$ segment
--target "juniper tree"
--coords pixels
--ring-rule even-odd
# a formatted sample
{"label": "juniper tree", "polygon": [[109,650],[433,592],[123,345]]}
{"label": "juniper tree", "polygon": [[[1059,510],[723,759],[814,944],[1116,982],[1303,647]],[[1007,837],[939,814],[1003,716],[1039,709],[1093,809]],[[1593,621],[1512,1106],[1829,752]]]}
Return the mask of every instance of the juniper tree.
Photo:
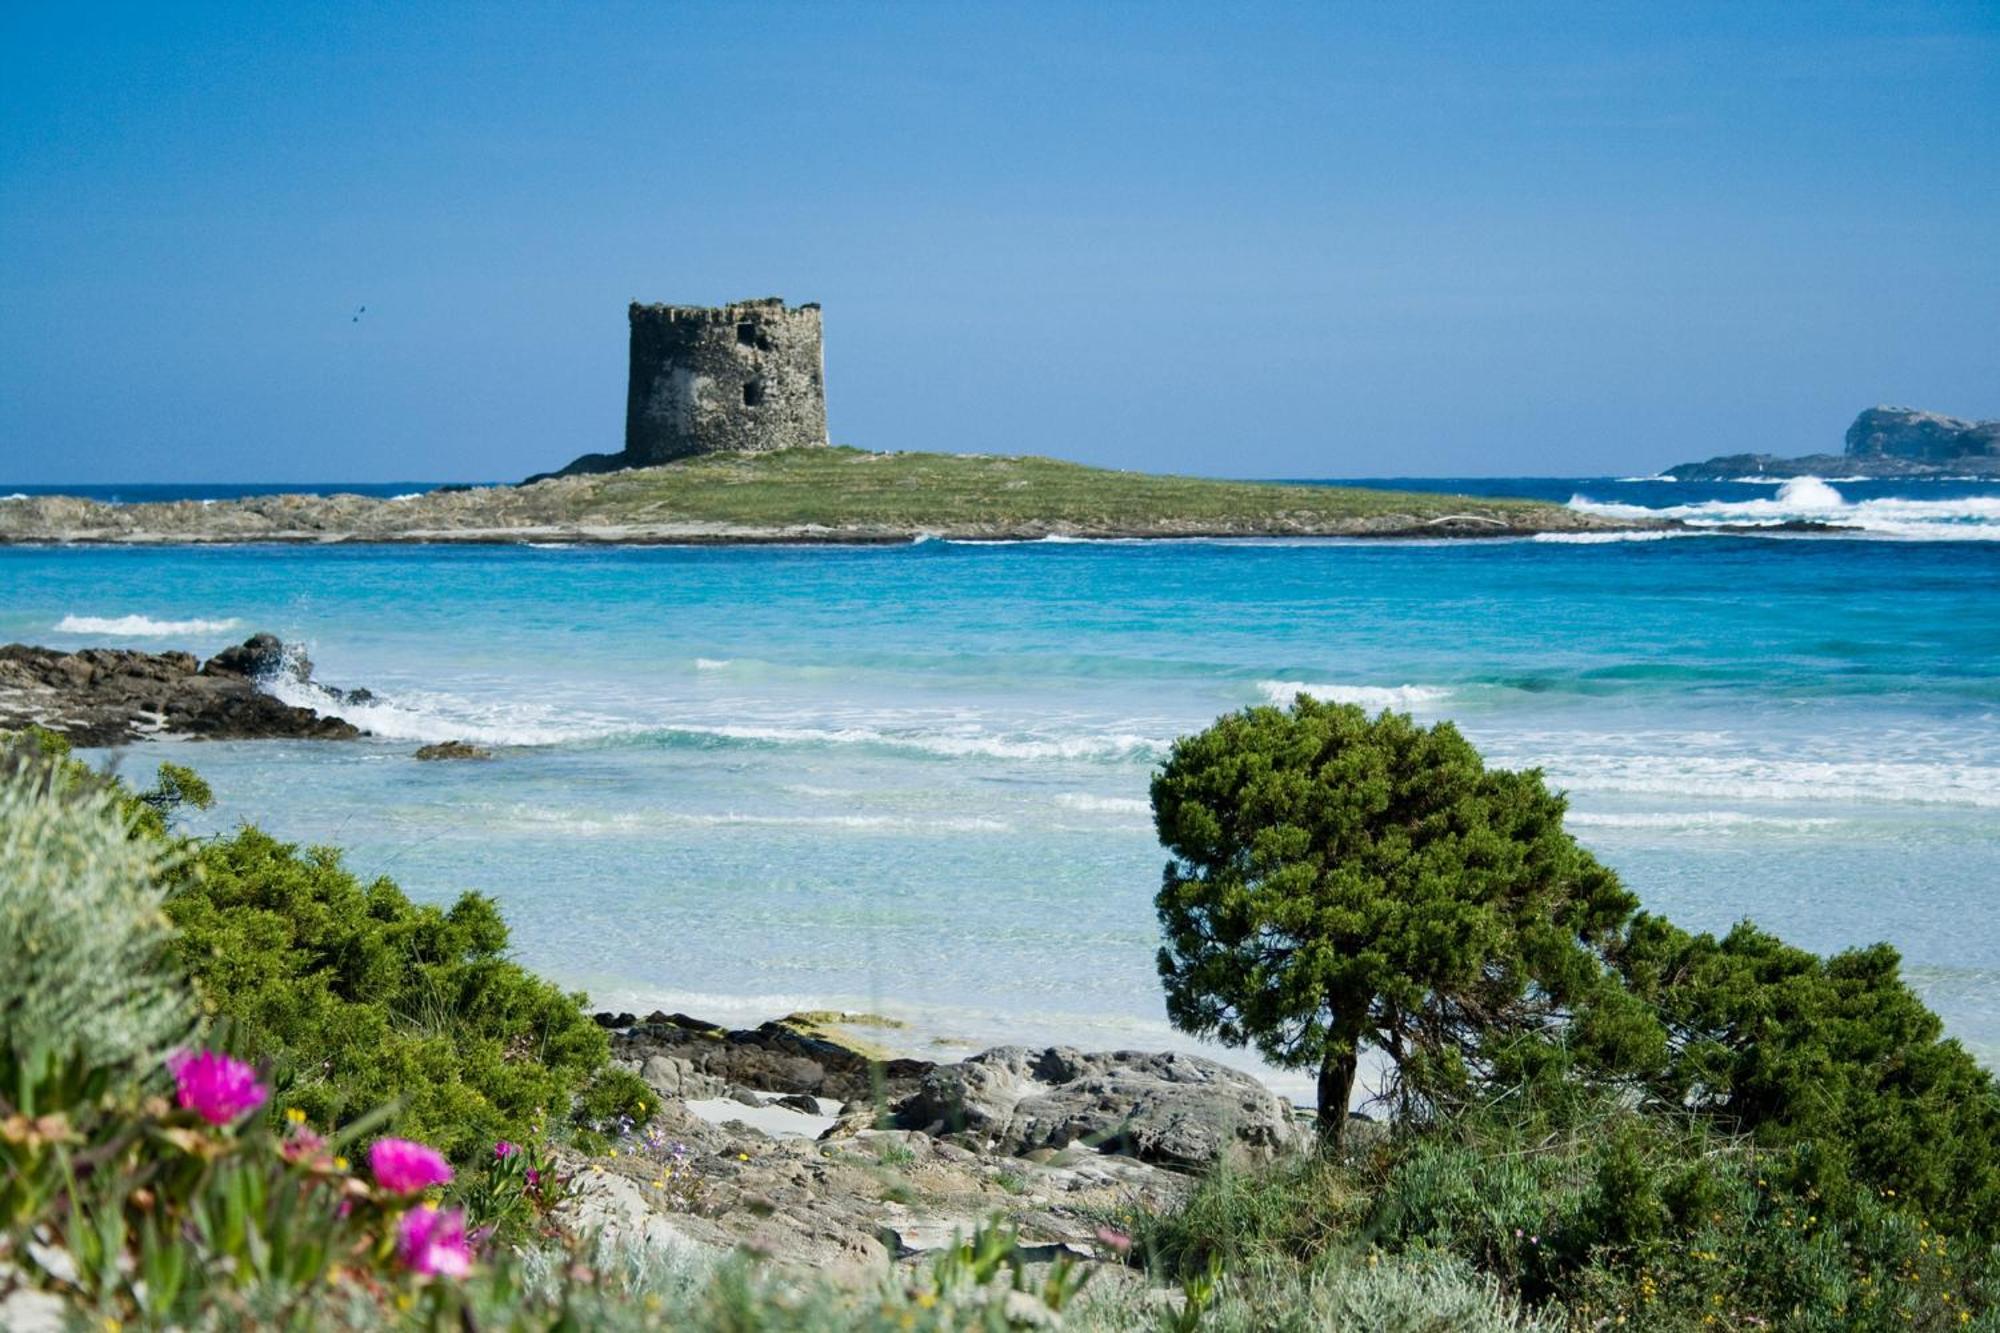
{"label": "juniper tree", "polygon": [[1406,1094],[1435,1093],[1480,1074],[1485,1051],[1505,1035],[1527,1031],[1605,976],[1599,950],[1630,917],[1637,903],[1612,874],[1563,831],[1564,799],[1546,787],[1539,772],[1491,769],[1451,724],[1420,727],[1404,715],[1320,702],[1301,694],[1289,710],[1263,706],[1223,717],[1204,732],[1179,740],[1151,787],[1156,828],[1170,856],[1156,902],[1166,942],[1158,957],[1171,1020],[1188,1032],[1255,1048],[1280,1067],[1317,1069],[1320,1133],[1339,1145],[1363,1047],[1386,1053]]}

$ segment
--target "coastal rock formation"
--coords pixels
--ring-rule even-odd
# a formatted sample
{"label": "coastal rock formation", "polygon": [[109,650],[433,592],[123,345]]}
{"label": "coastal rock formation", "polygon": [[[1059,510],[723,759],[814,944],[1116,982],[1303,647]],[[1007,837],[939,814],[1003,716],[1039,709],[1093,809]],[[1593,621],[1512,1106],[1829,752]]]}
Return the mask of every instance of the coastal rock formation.
{"label": "coastal rock formation", "polygon": [[487,760],[493,757],[492,751],[463,740],[450,740],[421,746],[412,756],[420,761],[472,760]]}
{"label": "coastal rock formation", "polygon": [[2000,461],[2000,420],[1974,422],[1907,408],[1879,406],[1862,412],[1845,435],[1845,450],[1847,458],[1896,458],[1942,464],[1972,458]]}
{"label": "coastal rock formation", "polygon": [[894,1101],[915,1092],[918,1080],[933,1067],[927,1061],[879,1057],[883,1054],[841,1042],[797,1019],[779,1019],[752,1029],[728,1030],[687,1015],[656,1012],[641,1020],[629,1015],[598,1014],[599,1024],[614,1029],[613,1052],[649,1077],[664,1095],[679,1095],[682,1082],[700,1076],[695,1085],[707,1092],[730,1086],[780,1094],[798,1094],[847,1102],[869,1100],[882,1093]]}
{"label": "coastal rock formation", "polygon": [[1182,1168],[1201,1168],[1235,1149],[1264,1159],[1298,1147],[1301,1141],[1289,1105],[1249,1076],[1209,1060],[1180,1053],[1084,1053],[1062,1046],[1036,1051],[1003,1046],[924,1074],[917,1093],[895,1107],[897,1123],[967,1145],[1015,1156],[1080,1143],[1147,1161]]}
{"label": "coastal rock formation", "polygon": [[353,724],[280,701],[259,687],[261,682],[282,671],[306,680],[312,667],[303,656],[290,654],[275,636],[260,634],[201,663],[191,653],[98,649],[64,652],[22,644],[0,646],[0,729],[39,725],[87,747],[119,745],[163,733],[205,739],[351,739],[362,734]]}
{"label": "coastal rock formation", "polygon": [[1304,1146],[1291,1107],[1245,1074],[1187,1055],[1002,1047],[954,1064],[892,1059],[841,1039],[846,1028],[885,1022],[864,1015],[798,1014],[753,1028],[728,1030],[688,1015],[599,1013],[621,1064],[638,1070],[665,1101],[649,1124],[633,1127],[609,1157],[575,1160],[564,1210],[610,1240],[671,1255],[719,1255],[742,1248],[777,1263],[858,1277],[945,1247],[998,1219],[1016,1231],[1021,1254],[1030,1264],[1064,1258],[1099,1265],[1093,1281],[1135,1281],[1123,1258],[1124,1238],[1104,1230],[1106,1219],[1137,1209],[1158,1211],[1183,1196],[1201,1169],[1228,1155],[1266,1157]]}
{"label": "coastal rock formation", "polygon": [[1667,473],[1681,481],[1741,479],[1746,477],[1849,476],[1886,479],[1950,476],[2000,476],[2000,421],[1970,421],[1908,408],[1880,406],[1862,411],[1845,434],[1845,453],[1786,457],[1754,453],[1729,455],[1674,466]]}

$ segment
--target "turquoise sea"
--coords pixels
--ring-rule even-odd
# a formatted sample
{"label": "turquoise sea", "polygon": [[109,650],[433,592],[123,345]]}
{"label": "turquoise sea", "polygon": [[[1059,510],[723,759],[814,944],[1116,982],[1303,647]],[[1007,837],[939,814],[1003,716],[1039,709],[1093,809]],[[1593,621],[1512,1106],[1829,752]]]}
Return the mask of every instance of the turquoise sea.
{"label": "turquoise sea", "polygon": [[[523,960],[615,1008],[669,1008],[746,1021],[805,1006],[877,1009],[913,1020],[912,1041],[1065,1041],[1088,1046],[1174,1046],[1152,967],[1159,853],[1146,809],[1148,777],[1172,740],[1224,711],[1308,692],[1455,721],[1497,764],[1538,766],[1571,796],[1571,826],[1656,909],[1689,926],[1719,929],[1748,916],[1815,950],[1891,940],[1947,1025],[1991,1063],[2000,1046],[2000,540],[2000,485],[1965,482],[1701,486],[1608,480],[1420,483],[1773,526],[1765,536],[1702,535],[1643,541],[1030,543],[774,549],[294,548],[0,550],[0,641],[216,649],[266,628],[303,647],[326,682],[375,690],[377,703],[341,709],[377,736],[360,744],[173,744],[220,793],[210,827],[251,819],[290,839],[340,844],[354,866],[435,901],[477,887],[502,901]],[[500,748],[492,763],[417,764],[414,743],[461,736]],[[1860,526],[1846,536],[1791,536],[1775,524],[1820,515]],[[137,774],[170,751],[159,744],[108,757]]]}

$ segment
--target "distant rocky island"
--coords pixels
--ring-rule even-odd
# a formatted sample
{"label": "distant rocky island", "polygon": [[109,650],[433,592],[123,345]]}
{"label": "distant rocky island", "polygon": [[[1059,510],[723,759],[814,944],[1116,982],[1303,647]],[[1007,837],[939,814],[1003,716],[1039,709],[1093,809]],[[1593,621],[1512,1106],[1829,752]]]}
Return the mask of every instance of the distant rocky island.
{"label": "distant rocky island", "polygon": [[1970,421],[1905,407],[1879,406],[1861,412],[1846,433],[1844,452],[1787,458],[1766,454],[1736,454],[1676,465],[1666,472],[1678,481],[1733,480],[1754,477],[1844,476],[1888,479],[1962,476],[2000,477],[2000,420]]}

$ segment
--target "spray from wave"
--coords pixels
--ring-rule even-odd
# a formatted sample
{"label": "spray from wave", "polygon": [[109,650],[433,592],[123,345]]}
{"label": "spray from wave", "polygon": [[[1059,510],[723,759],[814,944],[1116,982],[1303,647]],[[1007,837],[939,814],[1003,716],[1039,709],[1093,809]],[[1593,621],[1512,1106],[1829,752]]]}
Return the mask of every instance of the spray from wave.
{"label": "spray from wave", "polygon": [[1391,687],[1336,683],[1263,680],[1257,682],[1257,689],[1269,703],[1281,707],[1289,705],[1297,694],[1303,693],[1325,702],[1356,704],[1368,709],[1423,710],[1432,708],[1450,697],[1451,691],[1443,687],[1407,684]]}
{"label": "spray from wave", "polygon": [[1785,480],[1771,499],[1717,500],[1655,508],[1622,503],[1594,501],[1581,494],[1573,495],[1567,507],[1584,513],[1620,519],[1675,519],[1695,527],[1761,528],[1792,524],[1819,524],[1871,536],[1921,540],[2000,540],[2000,496],[1971,496],[1941,500],[1884,498],[1850,501],[1826,481],[1812,476]]}

